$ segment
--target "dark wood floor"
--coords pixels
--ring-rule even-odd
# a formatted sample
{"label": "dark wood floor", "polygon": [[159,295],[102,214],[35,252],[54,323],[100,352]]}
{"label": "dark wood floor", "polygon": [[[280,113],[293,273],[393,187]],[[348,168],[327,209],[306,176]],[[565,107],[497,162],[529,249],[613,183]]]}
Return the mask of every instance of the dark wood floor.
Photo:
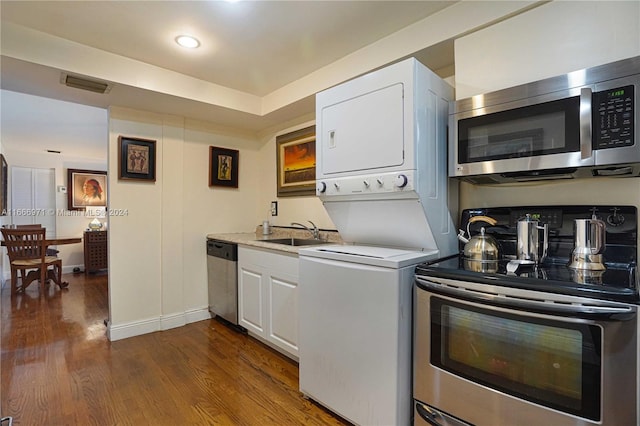
{"label": "dark wood floor", "polygon": [[341,425],[347,423],[310,401],[304,399],[298,391],[298,368],[296,363],[247,336],[236,333],[215,320],[202,321],[178,328],[113,342],[107,341],[103,321],[108,316],[106,276],[70,275],[63,276],[71,284],[65,291],[48,285],[41,296],[35,283],[25,293],[11,298],[9,286],[2,290],[0,310],[1,315],[0,416],[12,416],[16,425],[320,425]]}

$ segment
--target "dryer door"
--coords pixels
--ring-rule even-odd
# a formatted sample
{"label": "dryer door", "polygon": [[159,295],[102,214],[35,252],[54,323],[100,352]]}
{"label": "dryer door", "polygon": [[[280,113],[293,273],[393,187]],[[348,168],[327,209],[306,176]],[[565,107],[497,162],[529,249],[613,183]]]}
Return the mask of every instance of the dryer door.
{"label": "dryer door", "polygon": [[404,113],[405,115],[403,94],[404,86],[401,82],[387,87],[356,96],[335,104],[322,108],[321,115],[322,124],[321,129],[322,135],[317,135],[322,153],[321,172],[324,176],[341,173],[402,166],[404,162]]}

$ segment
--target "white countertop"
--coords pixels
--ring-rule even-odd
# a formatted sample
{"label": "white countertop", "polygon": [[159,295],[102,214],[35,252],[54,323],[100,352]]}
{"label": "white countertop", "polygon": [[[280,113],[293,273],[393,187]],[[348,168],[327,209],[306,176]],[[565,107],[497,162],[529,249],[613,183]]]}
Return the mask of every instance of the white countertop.
{"label": "white countertop", "polygon": [[[283,244],[273,243],[268,242],[269,239],[294,238],[300,238],[307,239],[311,238],[309,231],[301,229],[282,228],[271,226],[272,233],[266,236],[262,235],[262,227],[258,226],[255,232],[229,233],[221,233],[207,234],[206,238],[219,240],[234,243],[241,245],[279,251],[298,255],[299,249],[310,246],[291,246]],[[338,233],[331,231],[321,231],[320,236],[323,241],[327,241],[327,244],[341,244],[342,242]]]}

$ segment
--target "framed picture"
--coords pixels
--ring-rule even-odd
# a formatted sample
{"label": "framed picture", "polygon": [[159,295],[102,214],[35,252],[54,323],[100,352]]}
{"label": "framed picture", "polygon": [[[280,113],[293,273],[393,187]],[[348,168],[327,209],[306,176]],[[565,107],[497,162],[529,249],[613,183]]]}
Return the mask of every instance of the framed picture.
{"label": "framed picture", "polygon": [[277,163],[277,197],[315,195],[316,155],[316,145],[315,126],[311,126],[297,131],[276,137]]}
{"label": "framed picture", "polygon": [[134,180],[155,182],[156,178],[156,141],[152,140],[143,139],[119,136],[118,142],[119,144],[118,167],[120,180]]}
{"label": "framed picture", "polygon": [[67,178],[68,210],[84,210],[88,207],[107,207],[107,171],[100,171],[73,169],[67,169]]}
{"label": "framed picture", "polygon": [[220,186],[238,188],[239,156],[239,150],[234,150],[210,146],[209,161],[209,186]]}
{"label": "framed picture", "polygon": [[0,153],[0,216],[7,215],[8,177],[8,168],[6,160],[4,155]]}

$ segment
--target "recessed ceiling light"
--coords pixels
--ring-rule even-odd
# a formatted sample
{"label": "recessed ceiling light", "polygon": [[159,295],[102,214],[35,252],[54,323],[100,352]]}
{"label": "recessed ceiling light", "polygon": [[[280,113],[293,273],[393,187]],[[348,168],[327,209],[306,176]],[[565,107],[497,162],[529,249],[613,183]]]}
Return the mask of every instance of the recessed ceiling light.
{"label": "recessed ceiling light", "polygon": [[181,46],[187,48],[196,48],[200,46],[200,42],[195,38],[191,36],[185,35],[179,35],[181,36],[176,37],[175,41]]}

